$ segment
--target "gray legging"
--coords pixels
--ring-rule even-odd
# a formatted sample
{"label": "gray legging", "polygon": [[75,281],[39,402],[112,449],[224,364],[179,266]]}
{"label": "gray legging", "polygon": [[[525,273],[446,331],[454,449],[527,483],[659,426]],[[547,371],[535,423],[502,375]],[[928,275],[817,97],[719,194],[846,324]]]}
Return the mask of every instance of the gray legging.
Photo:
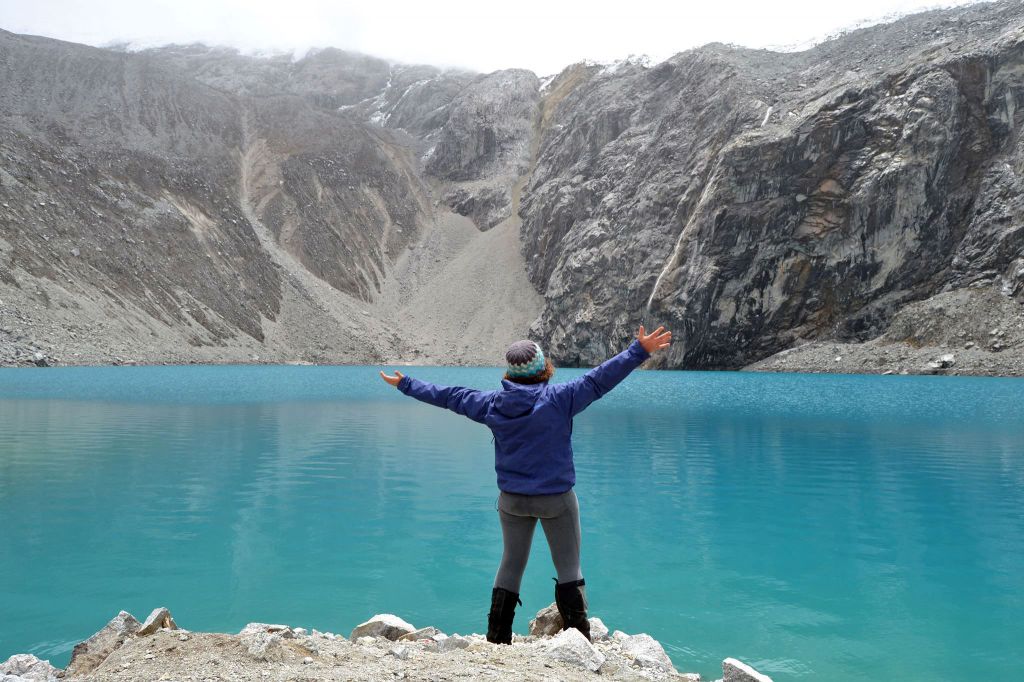
{"label": "gray legging", "polygon": [[581,579],[580,558],[581,537],[578,500],[574,491],[570,490],[564,493],[545,495],[529,495],[501,492],[497,501],[497,508],[501,524],[504,544],[502,559],[493,585],[518,594],[528,559],[536,523],[540,519],[558,576],[558,583],[564,583]]}

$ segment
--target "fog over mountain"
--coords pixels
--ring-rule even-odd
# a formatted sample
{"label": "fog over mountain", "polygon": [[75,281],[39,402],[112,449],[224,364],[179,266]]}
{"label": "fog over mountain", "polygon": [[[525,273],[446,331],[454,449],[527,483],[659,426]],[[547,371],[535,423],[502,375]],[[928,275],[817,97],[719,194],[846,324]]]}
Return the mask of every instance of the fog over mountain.
{"label": "fog over mountain", "polygon": [[233,50],[193,44],[127,52],[0,32],[0,359],[4,364],[225,361],[390,362],[499,364],[506,344],[528,334],[543,343],[558,364],[595,364],[623,347],[639,323],[677,329],[676,341],[657,366],[675,368],[763,368],[925,371],[930,360],[955,352],[955,371],[1023,373],[1024,231],[1022,194],[1024,97],[1024,9],[1019,2],[1000,2],[918,14],[846,34],[805,51],[780,53],[711,44],[659,62],[577,63],[546,79],[522,68],[485,73],[397,63],[335,49],[315,50],[302,58],[245,56]]}

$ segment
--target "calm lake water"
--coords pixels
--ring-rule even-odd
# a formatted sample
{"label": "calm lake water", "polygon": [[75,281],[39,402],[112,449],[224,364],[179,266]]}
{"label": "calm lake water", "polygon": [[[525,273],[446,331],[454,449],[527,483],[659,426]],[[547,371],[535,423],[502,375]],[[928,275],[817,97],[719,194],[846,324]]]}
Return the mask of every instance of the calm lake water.
{"label": "calm lake water", "polygon": [[[735,656],[781,680],[1022,680],[1024,641],[1024,381],[981,378],[638,372],[575,420],[574,440],[583,531],[583,568],[593,615],[628,633],[646,632],[662,641],[679,669],[717,678],[723,657]],[[374,613],[395,612],[418,626],[434,625],[449,633],[485,632],[490,590],[501,552],[491,434],[481,425],[405,397],[379,380],[373,367],[219,367],[3,369],[0,377],[0,658],[28,651],[63,667],[75,643],[89,636],[122,608],[142,619],[155,606],[167,605],[182,628],[234,632],[255,620],[344,633]],[[553,601],[551,556],[538,529],[514,629],[525,634],[530,615]],[[407,374],[440,383],[497,389],[499,369],[407,368]],[[580,374],[578,370],[558,370],[556,381]]]}

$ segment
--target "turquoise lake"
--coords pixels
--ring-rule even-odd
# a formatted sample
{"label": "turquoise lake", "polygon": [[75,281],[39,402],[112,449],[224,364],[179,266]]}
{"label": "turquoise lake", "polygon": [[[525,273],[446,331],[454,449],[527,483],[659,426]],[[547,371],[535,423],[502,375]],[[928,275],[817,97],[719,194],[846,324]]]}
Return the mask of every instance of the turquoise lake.
{"label": "turquoise lake", "polygon": [[[648,633],[662,641],[678,669],[717,679],[722,658],[736,656],[782,682],[786,680],[1024,680],[1024,380],[950,377],[902,377],[639,371],[575,419],[574,443],[583,535],[582,562],[592,612],[613,629]],[[418,626],[434,625],[449,633],[485,632],[491,586],[501,553],[491,435],[486,427],[406,397],[379,380],[376,367],[213,367],[0,369],[0,659],[26,651],[64,666],[73,648],[123,608],[142,619],[156,606],[167,605],[183,628],[234,633],[253,620],[345,633],[374,613],[393,612]],[[553,569],[543,534],[538,528],[514,629],[523,634],[533,613],[553,601]],[[499,389],[499,368],[401,368],[407,374],[439,383]],[[553,380],[563,381],[581,371],[560,369]]]}

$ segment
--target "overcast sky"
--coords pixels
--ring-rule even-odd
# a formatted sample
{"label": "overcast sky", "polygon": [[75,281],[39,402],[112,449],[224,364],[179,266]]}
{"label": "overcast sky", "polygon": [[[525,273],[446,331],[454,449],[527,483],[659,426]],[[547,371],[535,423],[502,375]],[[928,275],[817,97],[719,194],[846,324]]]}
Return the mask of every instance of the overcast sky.
{"label": "overcast sky", "polygon": [[754,47],[790,47],[804,45],[844,28],[926,8],[967,4],[963,1],[923,2],[916,0],[860,0],[856,2],[828,2],[821,0],[707,0],[700,1],[513,0],[505,2],[482,0],[276,0],[270,3],[262,0],[0,0],[0,28],[96,45],[125,41],[139,46],[194,42],[232,46],[245,50],[299,50],[328,45],[407,62],[460,66],[484,72],[509,67],[529,68],[543,77],[583,58],[603,62],[643,53],[658,61],[687,48],[715,41]]}

